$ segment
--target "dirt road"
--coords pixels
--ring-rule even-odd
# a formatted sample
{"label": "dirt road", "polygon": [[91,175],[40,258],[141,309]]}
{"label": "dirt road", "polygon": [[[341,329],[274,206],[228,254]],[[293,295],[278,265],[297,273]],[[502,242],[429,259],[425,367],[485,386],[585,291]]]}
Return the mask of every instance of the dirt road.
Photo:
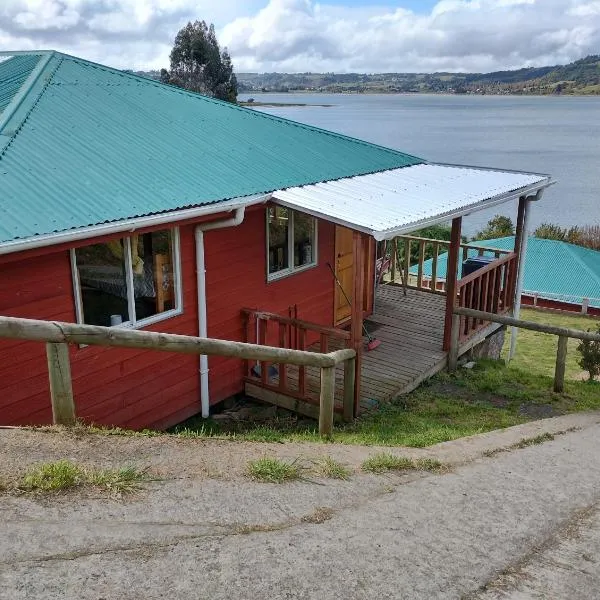
{"label": "dirt road", "polygon": [[[208,455],[210,444],[167,443],[161,455],[160,442],[150,441],[145,451],[143,442],[68,440],[61,449],[51,434],[9,434],[0,437],[7,456],[20,446],[22,458],[47,456],[51,445],[59,455],[110,464],[129,447],[129,459],[139,464],[161,465],[167,472],[166,455],[176,460],[169,468],[173,476],[179,447],[181,478],[148,483],[137,496],[123,501],[78,494],[47,498],[0,495],[0,599],[212,599],[366,599],[469,598],[486,600],[500,598],[595,598],[600,587],[600,460],[600,416],[579,414],[443,445],[413,455],[438,456],[455,465],[447,474],[368,475],[357,473],[348,481],[314,479],[280,485],[254,483],[238,475],[239,465],[232,464],[230,476],[210,477],[210,463],[194,471],[192,456],[198,465],[203,451]],[[545,443],[489,455],[490,447],[506,447],[529,431],[564,430],[575,423],[582,427]],[[304,450],[346,457],[350,464],[374,450],[310,446]],[[278,448],[263,445],[251,452],[276,452]],[[230,444],[220,450],[235,455],[235,445]],[[112,444],[102,455],[101,445]],[[279,444],[280,452],[292,452]]]}

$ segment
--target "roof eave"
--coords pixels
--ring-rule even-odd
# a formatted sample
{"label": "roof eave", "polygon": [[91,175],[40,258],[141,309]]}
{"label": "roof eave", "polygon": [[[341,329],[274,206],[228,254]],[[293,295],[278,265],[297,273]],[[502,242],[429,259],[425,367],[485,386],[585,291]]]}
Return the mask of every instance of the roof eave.
{"label": "roof eave", "polygon": [[230,212],[236,209],[266,202],[271,198],[272,194],[268,193],[215,202],[197,207],[144,216],[64,231],[4,242],[0,244],[0,255],[4,255],[88,239],[120,233],[129,232],[144,228],[165,224],[175,224],[188,220],[225,212]]}

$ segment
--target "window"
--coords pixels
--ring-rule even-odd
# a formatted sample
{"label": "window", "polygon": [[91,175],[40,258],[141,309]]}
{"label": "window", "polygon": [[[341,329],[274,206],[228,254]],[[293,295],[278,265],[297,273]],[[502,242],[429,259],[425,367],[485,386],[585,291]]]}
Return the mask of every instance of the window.
{"label": "window", "polygon": [[280,206],[272,206],[267,209],[267,236],[268,258],[268,279],[272,280],[315,265],[317,261],[316,253],[317,243],[317,222],[315,217]]}
{"label": "window", "polygon": [[135,235],[106,243],[95,244],[71,250],[71,255],[78,322],[87,324],[109,326],[124,324],[134,326],[147,324],[181,313],[181,296],[178,229],[174,229]]}

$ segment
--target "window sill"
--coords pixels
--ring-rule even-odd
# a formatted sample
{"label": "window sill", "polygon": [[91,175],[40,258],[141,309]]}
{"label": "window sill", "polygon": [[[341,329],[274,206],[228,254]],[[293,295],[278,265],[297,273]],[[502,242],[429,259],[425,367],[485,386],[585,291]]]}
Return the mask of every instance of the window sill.
{"label": "window sill", "polygon": [[[108,328],[115,328],[135,330],[141,329],[183,314],[183,309],[173,309],[141,320],[135,323],[125,322],[118,325],[110,326]],[[89,344],[79,344],[80,349],[86,348],[90,346]]]}
{"label": "window sill", "polygon": [[267,283],[271,283],[283,279],[287,278],[314,268],[318,266],[318,263],[314,262],[312,263],[291,269],[286,269],[267,275]]}

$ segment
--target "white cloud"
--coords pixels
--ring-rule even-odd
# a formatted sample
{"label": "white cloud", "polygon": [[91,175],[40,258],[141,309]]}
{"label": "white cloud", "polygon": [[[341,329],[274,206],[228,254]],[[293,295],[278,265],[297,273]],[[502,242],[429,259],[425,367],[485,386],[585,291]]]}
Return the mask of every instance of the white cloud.
{"label": "white cloud", "polygon": [[168,55],[177,30],[189,20],[200,19],[215,22],[221,43],[228,46],[238,71],[411,71],[456,70],[482,71],[566,62],[600,51],[600,0],[441,0],[427,15],[404,9],[375,5],[368,0],[360,7],[329,6],[326,0],[153,0],[0,0],[0,49],[23,49],[50,47],[123,68],[157,68],[168,65]]}

